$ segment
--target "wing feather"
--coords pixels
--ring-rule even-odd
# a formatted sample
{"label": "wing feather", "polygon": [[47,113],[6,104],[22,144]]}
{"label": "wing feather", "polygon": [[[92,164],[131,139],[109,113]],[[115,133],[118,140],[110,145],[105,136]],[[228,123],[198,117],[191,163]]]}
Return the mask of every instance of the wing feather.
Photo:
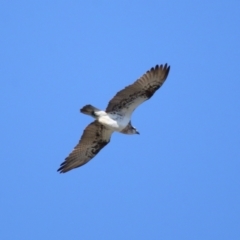
{"label": "wing feather", "polygon": [[148,99],[152,97],[156,90],[160,88],[166,79],[170,70],[170,66],[166,65],[158,65],[154,68],[152,68],[148,71],[139,79],[132,84],[126,87],[122,90],[117,93],[109,103],[107,107],[106,112],[119,112],[127,115],[131,115],[135,108]]}
{"label": "wing feather", "polygon": [[111,135],[113,131],[109,129],[108,129],[97,121],[94,121],[86,127],[80,140],[78,144],[76,145],[74,149],[61,165],[59,169],[57,170],[61,173],[64,173],[74,168],[80,167],[81,166],[85,164],[89,161],[95,156],[96,156],[98,152],[110,142]]}

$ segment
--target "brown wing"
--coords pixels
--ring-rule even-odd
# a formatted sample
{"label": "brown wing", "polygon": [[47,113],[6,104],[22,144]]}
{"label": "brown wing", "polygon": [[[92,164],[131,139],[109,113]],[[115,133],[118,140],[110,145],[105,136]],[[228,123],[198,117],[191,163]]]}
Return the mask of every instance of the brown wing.
{"label": "brown wing", "polygon": [[110,142],[112,131],[108,129],[101,124],[97,121],[94,121],[86,127],[81,138],[79,142],[75,147],[74,149],[61,165],[59,169],[57,170],[61,173],[64,173],[74,168],[80,167],[89,161],[105,146]]}
{"label": "brown wing", "polygon": [[163,65],[158,66],[157,64],[155,68],[152,68],[148,71],[139,79],[132,84],[128,86],[124,89],[118,92],[114,97],[109,103],[107,107],[106,112],[112,112],[117,111],[123,114],[131,115],[135,108],[148,99],[152,97],[156,90],[160,88],[166,79],[168,75],[170,68],[166,63],[163,67]]}

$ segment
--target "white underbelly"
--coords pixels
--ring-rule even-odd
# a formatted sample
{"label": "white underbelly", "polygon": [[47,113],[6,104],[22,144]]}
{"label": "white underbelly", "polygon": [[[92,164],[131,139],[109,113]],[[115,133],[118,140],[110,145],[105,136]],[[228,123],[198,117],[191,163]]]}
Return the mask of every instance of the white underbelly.
{"label": "white underbelly", "polygon": [[124,129],[128,124],[130,120],[131,119],[129,119],[125,117],[118,117],[114,118],[114,119],[107,115],[103,116],[102,116],[98,118],[98,121],[105,126],[114,130],[115,131],[120,131]]}

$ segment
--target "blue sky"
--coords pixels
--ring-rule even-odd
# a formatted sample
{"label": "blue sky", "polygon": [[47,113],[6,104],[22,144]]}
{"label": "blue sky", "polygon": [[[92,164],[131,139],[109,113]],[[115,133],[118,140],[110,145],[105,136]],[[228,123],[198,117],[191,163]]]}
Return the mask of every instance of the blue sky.
{"label": "blue sky", "polygon": [[[240,239],[240,175],[240,79],[239,75],[240,53],[240,1],[128,1],[4,1],[0,3],[1,28],[0,49],[1,153],[1,190],[0,239],[36,239],[144,239],[185,240]],[[154,65],[164,63],[171,64],[171,70],[167,81],[151,100],[146,102],[134,112],[132,122],[142,135],[129,136],[114,134],[109,145],[85,166],[64,174],[56,173],[60,164],[77,143],[86,125],[92,121],[89,117],[79,113],[79,109],[88,103],[103,109],[116,92],[134,81]]]}

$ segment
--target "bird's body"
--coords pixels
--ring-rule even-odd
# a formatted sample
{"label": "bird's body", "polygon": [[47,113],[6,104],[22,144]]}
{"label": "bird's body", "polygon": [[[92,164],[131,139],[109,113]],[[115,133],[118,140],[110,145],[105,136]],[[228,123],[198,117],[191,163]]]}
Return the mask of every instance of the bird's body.
{"label": "bird's body", "polygon": [[130,120],[129,118],[122,116],[121,116],[110,114],[105,115],[107,116],[103,116],[98,119],[99,122],[110,129],[114,131],[121,132],[128,124]]}
{"label": "bird's body", "polygon": [[74,149],[61,165],[61,167],[57,170],[63,173],[75,168],[80,167],[89,161],[105,146],[110,142],[110,139],[113,132],[118,132],[130,135],[140,133],[131,125],[131,117],[134,110],[142,103],[152,97],[155,92],[159,89],[166,79],[168,75],[170,68],[167,64],[158,66],[148,71],[138,80],[117,93],[108,105],[106,111],[101,110],[91,105],[87,105],[80,109],[81,112],[94,118],[95,120],[86,127],[80,140],[76,147]]}
{"label": "bird's body", "polygon": [[97,121],[106,127],[113,131],[121,132],[127,126],[130,121],[130,117],[125,115],[121,114],[108,113],[104,111],[96,111],[95,114],[96,117],[94,117]]}

